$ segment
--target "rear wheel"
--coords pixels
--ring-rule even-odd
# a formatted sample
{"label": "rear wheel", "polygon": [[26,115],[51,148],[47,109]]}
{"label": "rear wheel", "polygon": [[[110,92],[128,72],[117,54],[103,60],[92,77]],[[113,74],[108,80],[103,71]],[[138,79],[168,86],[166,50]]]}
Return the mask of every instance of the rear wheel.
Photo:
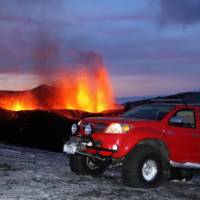
{"label": "rear wheel", "polygon": [[105,171],[107,166],[107,162],[102,161],[98,159],[97,159],[87,156],[79,154],[75,154],[70,156],[70,166],[71,170],[77,174],[86,175],[91,175],[96,176],[101,174]]}
{"label": "rear wheel", "polygon": [[191,170],[187,169],[175,168],[171,168],[170,171],[170,180],[176,180],[183,181],[187,181],[191,180],[193,176],[193,172]]}
{"label": "rear wheel", "polygon": [[140,145],[132,150],[127,156],[124,161],[123,166],[122,174],[123,180],[126,185],[135,187],[144,188],[156,187],[160,185],[164,178],[165,172],[167,168],[166,165],[166,160],[159,149],[151,146],[149,145]]}

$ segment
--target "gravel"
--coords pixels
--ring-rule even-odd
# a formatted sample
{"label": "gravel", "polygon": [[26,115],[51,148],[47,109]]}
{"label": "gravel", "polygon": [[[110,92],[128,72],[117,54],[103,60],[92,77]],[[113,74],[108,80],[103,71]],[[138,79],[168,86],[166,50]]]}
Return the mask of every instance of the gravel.
{"label": "gravel", "polygon": [[67,155],[60,153],[56,153],[35,149],[21,147],[4,144],[0,144],[0,200],[47,200],[67,200],[78,199],[85,200],[112,199],[123,200],[127,199],[136,200],[150,200],[157,199],[167,200],[171,199],[176,200],[187,200],[191,199],[196,200],[200,200],[200,176],[197,174],[190,182],[167,181],[158,188],[152,189],[137,189],[124,186],[120,177],[120,168],[110,168],[101,176],[97,178],[94,178],[90,176],[80,176],[71,172]]}

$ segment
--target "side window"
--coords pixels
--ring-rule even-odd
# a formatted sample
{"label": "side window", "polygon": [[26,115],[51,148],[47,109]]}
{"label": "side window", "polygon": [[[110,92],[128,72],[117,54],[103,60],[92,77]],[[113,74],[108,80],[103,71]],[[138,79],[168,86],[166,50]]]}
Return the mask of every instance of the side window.
{"label": "side window", "polygon": [[195,112],[192,110],[180,110],[182,111],[178,111],[169,121],[169,124],[175,126],[190,128],[194,128],[196,127],[195,120]]}

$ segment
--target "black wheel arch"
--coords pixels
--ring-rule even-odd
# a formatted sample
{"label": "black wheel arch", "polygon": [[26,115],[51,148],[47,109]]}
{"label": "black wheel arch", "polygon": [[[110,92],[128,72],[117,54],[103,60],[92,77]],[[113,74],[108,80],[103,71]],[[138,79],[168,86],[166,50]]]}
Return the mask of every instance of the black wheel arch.
{"label": "black wheel arch", "polygon": [[135,146],[132,148],[134,148],[141,145],[146,145],[154,147],[159,149],[164,157],[169,161],[169,158],[170,154],[169,149],[166,144],[165,142],[160,139],[157,139],[151,138],[149,139],[145,139],[141,141]]}
{"label": "black wheel arch", "polygon": [[170,177],[170,153],[169,149],[167,145],[163,140],[155,138],[147,138],[149,139],[144,139],[142,140],[133,147],[130,151],[130,152],[135,150],[133,149],[138,149],[136,148],[142,145],[152,146],[153,147],[159,149],[159,150],[163,156],[166,168],[166,171],[165,172],[167,177]]}

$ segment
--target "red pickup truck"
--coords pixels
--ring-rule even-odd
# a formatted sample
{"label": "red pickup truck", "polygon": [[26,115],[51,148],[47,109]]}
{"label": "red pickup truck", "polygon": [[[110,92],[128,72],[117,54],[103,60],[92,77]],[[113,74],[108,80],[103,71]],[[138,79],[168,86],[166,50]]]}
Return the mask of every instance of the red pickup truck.
{"label": "red pickup truck", "polygon": [[160,185],[165,178],[178,179],[190,179],[195,171],[200,170],[200,106],[182,104],[164,103],[147,103],[136,107],[119,117],[107,118],[87,118],[72,126],[72,137],[64,146],[64,152],[70,154],[70,166],[72,171],[78,174],[89,175],[99,175],[104,172],[109,165],[119,163],[122,165],[122,178],[125,184],[129,186],[144,188],[156,187]]}

